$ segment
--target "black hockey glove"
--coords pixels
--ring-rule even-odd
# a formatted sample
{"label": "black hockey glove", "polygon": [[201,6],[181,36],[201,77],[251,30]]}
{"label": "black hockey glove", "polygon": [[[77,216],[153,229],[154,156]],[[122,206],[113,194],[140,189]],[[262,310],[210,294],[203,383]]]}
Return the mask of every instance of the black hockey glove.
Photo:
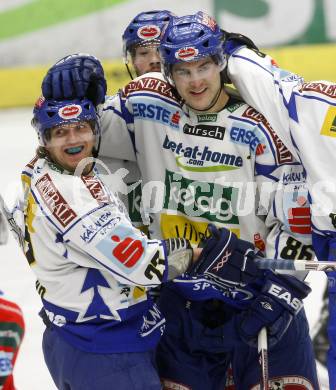
{"label": "black hockey glove", "polygon": [[251,39],[241,34],[235,33],[230,33],[223,30],[222,30],[224,34],[224,50],[225,54],[230,55],[238,48],[244,46],[245,46],[250,49],[257,51],[259,51],[258,47],[257,47]]}
{"label": "black hockey glove", "polygon": [[[251,39],[241,34],[235,33],[231,33],[224,31],[226,30],[222,30],[224,38],[223,42],[224,54],[228,57],[237,49],[244,46],[255,51],[259,53],[258,49]],[[232,83],[227,73],[227,68],[226,66],[222,73],[222,79],[223,83],[227,84],[228,83]]]}
{"label": "black hockey glove", "polygon": [[229,230],[224,228],[217,229],[214,225],[209,224],[208,229],[211,235],[204,243],[204,248],[197,263],[191,269],[189,273],[193,276],[201,274],[220,283],[222,282],[232,284],[246,284],[254,281],[259,277],[263,275],[262,271],[258,269],[254,262],[256,255],[254,245],[246,241],[240,239],[233,233]]}
{"label": "black hockey glove", "polygon": [[302,309],[303,305],[302,300],[312,291],[308,285],[292,276],[288,275],[279,275],[269,272],[265,278],[264,285],[260,294],[253,301],[250,307],[236,317],[238,332],[242,340],[252,346],[257,348],[257,340],[259,332],[263,327],[267,326],[268,342],[270,347],[274,346],[282,337],[290,325],[294,317]]}
{"label": "black hockey glove", "polygon": [[100,62],[96,57],[86,54],[73,54],[63,58],[50,68],[45,77],[42,84],[42,93],[45,98],[59,100],[79,98],[85,97],[92,101],[96,105],[104,103],[107,87],[104,75],[104,71]]}

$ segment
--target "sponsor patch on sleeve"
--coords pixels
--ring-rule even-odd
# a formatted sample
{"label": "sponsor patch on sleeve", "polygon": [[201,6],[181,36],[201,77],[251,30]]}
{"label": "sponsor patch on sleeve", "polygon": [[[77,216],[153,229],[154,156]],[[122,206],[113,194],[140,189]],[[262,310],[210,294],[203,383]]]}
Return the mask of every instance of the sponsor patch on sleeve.
{"label": "sponsor patch on sleeve", "polygon": [[54,217],[58,220],[60,224],[64,227],[68,226],[77,216],[75,212],[69,205],[56,187],[49,175],[45,173],[36,183],[36,188],[39,193],[45,204],[51,212]]}

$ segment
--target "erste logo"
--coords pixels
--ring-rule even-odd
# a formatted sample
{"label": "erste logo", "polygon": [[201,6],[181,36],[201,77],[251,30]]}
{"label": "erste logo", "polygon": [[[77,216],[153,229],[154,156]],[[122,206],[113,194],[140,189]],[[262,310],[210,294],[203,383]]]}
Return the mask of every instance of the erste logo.
{"label": "erste logo", "polygon": [[69,105],[59,109],[58,113],[61,118],[66,119],[71,119],[76,118],[81,114],[82,110],[81,106],[77,105]]}

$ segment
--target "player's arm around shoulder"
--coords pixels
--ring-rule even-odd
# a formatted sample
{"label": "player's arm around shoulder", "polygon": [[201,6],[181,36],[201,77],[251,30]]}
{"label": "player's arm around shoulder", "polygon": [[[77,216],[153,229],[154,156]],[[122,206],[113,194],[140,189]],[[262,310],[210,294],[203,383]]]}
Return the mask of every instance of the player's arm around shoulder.
{"label": "player's arm around shoulder", "polygon": [[[271,57],[265,55],[257,51],[243,47],[238,49],[228,57],[228,76],[246,102],[254,107],[266,117],[288,147],[291,147],[292,143],[289,133],[290,129],[290,122],[293,120],[297,122],[299,115],[296,100],[296,95],[300,90],[303,80],[301,77],[288,71],[277,67]],[[294,150],[290,151],[295,154]]]}

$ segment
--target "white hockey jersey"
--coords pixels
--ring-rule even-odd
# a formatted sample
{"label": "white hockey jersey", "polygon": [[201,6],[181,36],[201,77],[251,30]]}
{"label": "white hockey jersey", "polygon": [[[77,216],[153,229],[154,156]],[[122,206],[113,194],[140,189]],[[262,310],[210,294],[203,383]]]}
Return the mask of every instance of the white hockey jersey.
{"label": "white hockey jersey", "polygon": [[336,85],[327,81],[321,81],[305,82],[301,77],[272,65],[269,58],[246,48],[240,48],[231,55],[228,62],[228,75],[244,99],[259,111],[264,114],[279,136],[294,155],[303,163],[307,176],[307,184],[312,201],[313,242],[317,255],[320,259],[335,259],[335,253],[330,253],[330,247],[336,247],[336,183],[333,163],[336,149]]}
{"label": "white hockey jersey", "polygon": [[[7,243],[8,239],[8,231],[7,222],[5,217],[1,211],[1,205],[0,207],[0,245],[3,245]],[[0,203],[1,201],[3,199],[0,199]]]}
{"label": "white hockey jersey", "polygon": [[163,242],[159,240],[150,240],[138,230],[133,227],[122,203],[105,185],[100,175],[86,176],[74,176],[60,172],[58,168],[44,159],[34,159],[22,172],[23,196],[12,214],[24,235],[24,245],[23,249],[29,263],[37,278],[37,289],[42,299],[47,315],[54,328],[70,343],[83,350],[102,353],[119,352],[133,352],[151,349],[155,346],[162,332],[164,320],[156,305],[147,297],[146,290],[165,281],[167,277],[167,261]]}
{"label": "white hockey jersey", "polygon": [[142,176],[143,208],[150,216],[152,237],[162,238],[178,236],[188,239],[195,245],[204,237],[208,222],[229,228],[242,238],[252,242],[269,257],[296,258],[312,258],[310,220],[310,213],[305,186],[305,173],[301,165],[291,154],[262,115],[243,102],[233,99],[218,113],[197,114],[180,104],[171,87],[159,73],[149,73],[132,81],[118,94],[107,99],[101,113],[103,140],[100,154],[104,156],[136,161]]}

